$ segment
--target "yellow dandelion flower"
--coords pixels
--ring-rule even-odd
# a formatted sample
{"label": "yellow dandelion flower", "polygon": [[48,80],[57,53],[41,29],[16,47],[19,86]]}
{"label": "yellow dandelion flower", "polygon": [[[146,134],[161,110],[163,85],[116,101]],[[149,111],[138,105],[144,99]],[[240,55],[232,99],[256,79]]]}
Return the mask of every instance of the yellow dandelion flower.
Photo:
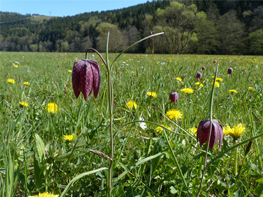
{"label": "yellow dandelion flower", "polygon": [[224,80],[221,78],[216,78],[217,83],[218,82],[222,82]]}
{"label": "yellow dandelion flower", "polygon": [[182,81],[182,78],[178,77],[175,79],[180,82]]}
{"label": "yellow dandelion flower", "polygon": [[232,131],[231,127],[228,125],[225,127],[223,127],[223,135],[230,135],[230,134]]}
{"label": "yellow dandelion flower", "polygon": [[18,66],[19,65],[15,65],[13,66],[17,68]]}
{"label": "yellow dandelion flower", "polygon": [[231,89],[230,91],[229,89],[229,93],[238,93],[235,89]]}
{"label": "yellow dandelion flower", "polygon": [[7,79],[7,82],[11,84],[15,84],[15,80],[13,79]]}
{"label": "yellow dandelion flower", "polygon": [[203,87],[203,84],[200,82],[196,82],[195,85],[200,85],[198,86]]}
{"label": "yellow dandelion flower", "polygon": [[58,108],[57,104],[53,103],[49,103],[45,106],[45,110],[49,112],[50,113],[54,113],[52,114],[57,113],[58,109]]}
{"label": "yellow dandelion flower", "polygon": [[20,106],[25,107],[29,106],[28,105],[28,103],[26,102],[19,102],[20,104]]}
{"label": "yellow dandelion flower", "polygon": [[72,73],[72,70],[68,70],[69,73]]}
{"label": "yellow dandelion flower", "polygon": [[245,130],[245,126],[241,123],[237,124],[239,125],[233,127],[232,130],[233,131],[228,134],[234,138],[238,138],[243,134]]}
{"label": "yellow dandelion flower", "polygon": [[157,94],[154,92],[147,92],[147,96],[157,98]]}
{"label": "yellow dandelion flower", "polygon": [[45,192],[43,193],[39,193],[38,195],[30,196],[28,197],[59,197],[59,195],[49,194],[51,193]]}
{"label": "yellow dandelion flower", "polygon": [[190,88],[185,88],[180,91],[184,93],[190,94],[194,93],[194,90]]}
{"label": "yellow dandelion flower", "polygon": [[[215,87],[218,87],[219,89],[220,85],[219,82],[216,81],[215,83]],[[211,85],[212,87],[214,83],[212,81]]]}
{"label": "yellow dandelion flower", "polygon": [[197,133],[197,128],[195,127],[193,127],[189,129],[189,130],[187,131],[193,135]]}
{"label": "yellow dandelion flower", "polygon": [[169,110],[166,114],[166,117],[167,115],[170,119],[175,120],[181,119],[183,115],[182,114],[179,110],[173,109]]}
{"label": "yellow dandelion flower", "polygon": [[31,84],[28,82],[24,82],[23,85],[29,86]]}
{"label": "yellow dandelion flower", "polygon": [[75,134],[71,135],[65,135],[63,136],[64,140],[71,141],[73,141],[75,138]]}
{"label": "yellow dandelion flower", "polygon": [[125,106],[127,108],[132,109],[134,109],[132,108],[137,109],[137,105],[135,101],[128,101]]}
{"label": "yellow dandelion flower", "polygon": [[[163,127],[159,126],[155,128],[155,132],[160,133],[163,131]],[[166,125],[164,126],[164,124],[160,124],[163,126],[170,130],[172,130],[172,128]]]}
{"label": "yellow dandelion flower", "polygon": [[251,91],[255,91],[255,88],[251,87],[248,87],[248,90]]}

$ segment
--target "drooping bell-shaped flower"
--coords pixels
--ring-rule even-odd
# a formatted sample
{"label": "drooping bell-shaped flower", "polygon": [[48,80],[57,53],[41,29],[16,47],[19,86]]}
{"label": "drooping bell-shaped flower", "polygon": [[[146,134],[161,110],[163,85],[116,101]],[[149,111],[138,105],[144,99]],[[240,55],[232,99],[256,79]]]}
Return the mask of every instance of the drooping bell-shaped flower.
{"label": "drooping bell-shaped flower", "polygon": [[202,66],[202,70],[205,70],[207,68],[203,67]]}
{"label": "drooping bell-shaped flower", "polygon": [[79,60],[74,63],[72,75],[72,82],[74,93],[77,99],[78,98],[81,91],[84,96],[84,98],[86,101],[88,97],[91,93],[93,89],[93,92],[96,99],[98,95],[100,88],[100,68],[98,62],[97,62],[93,60],[86,59],[82,60]]}
{"label": "drooping bell-shaped flower", "polygon": [[[210,139],[209,148],[212,150],[217,141],[218,139],[219,141],[219,147],[223,146],[222,145],[223,135],[223,128],[222,126],[217,120],[213,119],[212,124],[211,138]],[[208,119],[200,122],[198,127],[197,134],[197,141],[201,142],[200,143],[201,148],[203,144],[207,141],[208,141],[210,129],[210,120]]]}
{"label": "drooping bell-shaped flower", "polygon": [[216,64],[217,62],[215,59],[213,63]]}
{"label": "drooping bell-shaped flower", "polygon": [[198,72],[197,71],[196,78],[201,79],[202,77],[202,73]]}
{"label": "drooping bell-shaped flower", "polygon": [[169,98],[171,102],[177,102],[179,98],[179,94],[176,92],[171,92]]}
{"label": "drooping bell-shaped flower", "polygon": [[228,68],[228,74],[232,74],[233,70],[232,68]]}

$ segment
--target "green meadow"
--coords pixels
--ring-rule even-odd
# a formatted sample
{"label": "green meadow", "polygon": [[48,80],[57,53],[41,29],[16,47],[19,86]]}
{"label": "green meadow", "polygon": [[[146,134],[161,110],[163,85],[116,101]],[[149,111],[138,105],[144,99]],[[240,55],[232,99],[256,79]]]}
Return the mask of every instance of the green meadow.
{"label": "green meadow", "polygon": [[[263,56],[229,56],[195,55],[123,54],[113,65],[111,73],[113,89],[113,105],[112,128],[114,136],[114,155],[112,165],[112,196],[197,196],[201,184],[200,196],[263,196],[263,101],[262,97],[263,81]],[[0,196],[6,197],[17,196],[54,196],[106,196],[108,191],[109,170],[111,146],[110,145],[110,126],[107,69],[96,53],[88,53],[88,59],[97,60],[100,66],[101,78],[100,92],[97,99],[91,94],[85,102],[82,93],[77,100],[73,91],[71,78],[74,62],[85,58],[85,53],[52,53],[0,52]],[[201,148],[196,136],[196,129],[201,121],[209,118],[212,86],[217,64],[218,68],[213,100],[213,116],[224,128],[223,144],[220,148],[217,142],[213,149],[208,151],[205,171],[204,166],[207,142]],[[178,102],[170,102],[169,97],[171,92],[177,92],[179,96]],[[172,118],[166,113],[173,109],[182,114]],[[185,93],[180,90],[190,87],[194,93]],[[118,54],[109,54],[110,64]],[[197,71],[202,73],[202,79],[196,79]],[[227,74],[230,67],[234,70],[232,74]],[[229,134],[229,130],[237,132],[233,135]],[[43,195],[44,191],[54,195]],[[205,176],[201,185],[203,171]]]}

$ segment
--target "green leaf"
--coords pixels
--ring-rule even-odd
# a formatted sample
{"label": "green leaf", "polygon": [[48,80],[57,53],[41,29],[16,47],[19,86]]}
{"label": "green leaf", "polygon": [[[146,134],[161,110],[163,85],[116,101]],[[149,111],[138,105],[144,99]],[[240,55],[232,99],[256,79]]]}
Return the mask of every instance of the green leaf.
{"label": "green leaf", "polygon": [[85,176],[98,172],[105,170],[109,169],[107,168],[109,167],[101,167],[103,168],[96,169],[91,171],[85,172],[73,178],[68,184],[63,192],[60,197],[66,196],[65,195],[73,183],[78,180],[84,177]]}
{"label": "green leaf", "polygon": [[42,162],[42,160],[44,157],[45,151],[45,147],[44,143],[38,134],[35,134],[35,136],[36,146],[40,162]]}
{"label": "green leaf", "polygon": [[[157,142],[154,147],[154,154],[156,154],[164,150],[165,148],[165,142],[164,138],[160,138]],[[152,176],[157,167],[161,158],[162,157],[158,157],[152,160],[152,165],[151,163],[152,167]]]}
{"label": "green leaf", "polygon": [[257,180],[256,181],[260,183],[263,183],[263,177]]}
{"label": "green leaf", "polygon": [[170,188],[170,192],[173,194],[176,194],[177,192],[177,190],[173,187],[175,186],[171,186]]}

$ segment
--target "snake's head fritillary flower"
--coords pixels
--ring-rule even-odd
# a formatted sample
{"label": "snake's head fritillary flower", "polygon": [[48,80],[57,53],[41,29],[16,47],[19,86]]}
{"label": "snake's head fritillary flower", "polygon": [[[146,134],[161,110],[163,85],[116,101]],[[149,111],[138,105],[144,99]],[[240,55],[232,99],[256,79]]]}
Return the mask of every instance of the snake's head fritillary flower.
{"label": "snake's head fritillary flower", "polygon": [[[223,133],[223,128],[222,126],[217,120],[213,119],[212,124],[211,138],[210,139],[209,148],[212,150],[217,141],[218,139],[219,141],[219,147],[223,146],[222,145]],[[201,148],[203,144],[208,141],[210,129],[210,120],[208,119],[200,122],[197,131],[197,141],[201,142],[200,143]]]}
{"label": "snake's head fritillary flower", "polygon": [[207,68],[203,67],[202,66],[202,70],[205,70]]}
{"label": "snake's head fritillary flower", "polygon": [[213,63],[216,64],[217,62],[215,59]]}
{"label": "snake's head fritillary flower", "polygon": [[202,73],[198,72],[197,71],[196,78],[201,79],[202,77]]}
{"label": "snake's head fritillary flower", "polygon": [[77,99],[78,98],[81,91],[84,96],[84,98],[86,101],[88,97],[91,93],[93,89],[93,92],[96,99],[98,95],[100,88],[100,68],[98,62],[97,62],[93,60],[86,59],[82,60],[79,60],[74,63],[72,75],[72,82],[74,93]]}
{"label": "snake's head fritillary flower", "polygon": [[60,67],[60,65],[57,66]]}
{"label": "snake's head fritillary flower", "polygon": [[177,102],[179,98],[179,94],[176,92],[171,92],[169,98],[171,102]]}
{"label": "snake's head fritillary flower", "polygon": [[228,74],[232,74],[233,70],[232,68],[228,68]]}

